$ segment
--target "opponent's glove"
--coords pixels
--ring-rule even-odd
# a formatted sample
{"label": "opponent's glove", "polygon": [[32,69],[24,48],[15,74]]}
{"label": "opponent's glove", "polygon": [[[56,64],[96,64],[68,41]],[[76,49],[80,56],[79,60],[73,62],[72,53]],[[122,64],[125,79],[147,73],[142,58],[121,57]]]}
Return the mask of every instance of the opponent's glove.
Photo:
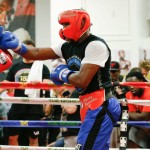
{"label": "opponent's glove", "polygon": [[18,54],[22,55],[26,53],[27,52],[27,48],[25,44],[20,43],[20,42],[16,35],[8,31],[4,31],[4,30],[3,26],[0,26],[0,49],[4,50],[4,51],[8,49],[11,49]]}
{"label": "opponent's glove", "polygon": [[67,65],[63,64],[61,65],[60,65],[53,69],[50,75],[50,79],[56,84],[58,85],[62,85],[64,83],[68,83],[69,84],[68,78],[70,74],[74,73],[74,71],[70,70],[69,69]]}
{"label": "opponent's glove", "polygon": [[8,51],[4,52],[1,50],[0,51],[0,72],[4,72],[3,71],[8,69],[12,64],[12,58],[13,60],[12,56]]}

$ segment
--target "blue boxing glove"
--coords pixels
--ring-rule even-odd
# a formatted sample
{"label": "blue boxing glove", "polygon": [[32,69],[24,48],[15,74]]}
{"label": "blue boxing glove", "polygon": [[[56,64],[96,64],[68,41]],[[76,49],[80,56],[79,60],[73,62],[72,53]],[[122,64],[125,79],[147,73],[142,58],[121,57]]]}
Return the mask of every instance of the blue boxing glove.
{"label": "blue boxing glove", "polygon": [[53,69],[50,75],[50,79],[56,84],[58,85],[62,85],[64,83],[68,83],[69,84],[68,78],[70,74],[74,73],[76,71],[69,70],[68,66],[64,64],[62,64]]}
{"label": "blue boxing glove", "polygon": [[4,27],[2,26],[0,26],[0,37],[1,37],[4,31]]}
{"label": "blue boxing glove", "polygon": [[21,55],[26,53],[27,52],[27,48],[25,44],[20,43],[19,38],[18,40],[17,36],[12,33],[8,31],[4,31],[4,29],[1,25],[0,27],[0,49],[4,50],[4,51],[8,49],[11,49],[18,54],[19,54]]}

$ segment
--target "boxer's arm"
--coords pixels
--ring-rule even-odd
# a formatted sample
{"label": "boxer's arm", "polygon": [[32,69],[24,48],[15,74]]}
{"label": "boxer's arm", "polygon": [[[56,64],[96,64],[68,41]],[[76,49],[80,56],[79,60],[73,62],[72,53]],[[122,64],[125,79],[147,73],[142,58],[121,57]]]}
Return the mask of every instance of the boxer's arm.
{"label": "boxer's arm", "polygon": [[27,47],[27,52],[24,54],[22,56],[27,59],[32,60],[43,60],[52,59],[56,59],[60,57],[54,52],[52,48],[41,48]]}
{"label": "boxer's arm", "polygon": [[71,70],[69,70],[68,66],[63,64],[58,66],[52,70],[50,78],[54,83],[58,85],[63,85],[61,84],[66,83],[74,85],[76,87],[82,88],[86,88],[89,84],[96,73],[98,71],[99,67],[98,65],[88,64],[82,64],[80,70],[76,72]]}
{"label": "boxer's arm", "polygon": [[6,49],[11,49],[16,53],[22,56],[27,59],[34,60],[40,60],[55,59],[60,57],[54,52],[52,48],[36,48],[30,47],[20,42],[17,36],[11,32],[7,31],[6,32],[2,26],[0,26],[0,49],[2,49],[4,51],[8,50]]}
{"label": "boxer's arm", "polygon": [[98,70],[100,66],[92,64],[82,64],[80,70],[77,72],[73,73],[69,75],[68,80],[70,83],[71,84],[75,86],[76,87],[82,88],[86,88],[89,84],[94,76]]}

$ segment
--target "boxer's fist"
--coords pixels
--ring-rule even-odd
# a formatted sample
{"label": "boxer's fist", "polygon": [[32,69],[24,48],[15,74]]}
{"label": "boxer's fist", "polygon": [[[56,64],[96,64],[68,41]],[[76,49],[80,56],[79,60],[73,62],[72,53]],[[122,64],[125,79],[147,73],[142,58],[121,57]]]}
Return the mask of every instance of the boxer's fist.
{"label": "boxer's fist", "polygon": [[0,52],[0,72],[4,72],[3,71],[8,69],[12,64],[12,56],[6,49],[6,52],[3,52],[1,49]]}
{"label": "boxer's fist", "polygon": [[50,79],[56,84],[58,85],[62,85],[64,83],[68,83],[69,85],[68,76],[73,73],[75,72],[71,70],[70,71],[67,65],[63,64],[62,64],[53,69],[50,75]]}
{"label": "boxer's fist", "polygon": [[0,26],[0,49],[5,50],[10,49],[14,50],[18,48],[19,49],[22,47],[19,45],[21,45],[18,38],[12,33],[8,31],[4,31],[4,30],[3,26]]}
{"label": "boxer's fist", "polygon": [[1,25],[0,27],[0,49],[2,49],[4,51],[8,49],[11,49],[18,54],[22,55],[23,54],[27,52],[27,49],[25,45],[20,43],[20,42],[16,35],[11,32],[7,31],[4,31],[4,29]]}

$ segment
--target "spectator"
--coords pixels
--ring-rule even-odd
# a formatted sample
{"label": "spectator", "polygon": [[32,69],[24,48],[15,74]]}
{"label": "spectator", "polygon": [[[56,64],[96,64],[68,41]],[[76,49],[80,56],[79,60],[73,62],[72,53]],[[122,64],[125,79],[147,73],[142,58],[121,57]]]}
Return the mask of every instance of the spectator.
{"label": "spectator", "polygon": [[[32,105],[26,104],[12,104],[8,114],[8,120],[41,120],[41,119],[43,116],[43,105],[36,104]],[[27,82],[30,71],[34,69],[35,68],[32,68],[34,62],[33,60],[23,59],[23,61],[17,63],[12,66],[8,73],[5,81],[10,82],[8,81],[15,82]],[[38,146],[38,137],[40,133],[40,129],[38,128],[18,128],[12,127],[14,128],[8,128],[9,140],[9,145],[18,145],[19,134],[20,136],[22,133],[24,138],[26,134],[29,138],[29,145],[32,146]],[[49,82],[49,76],[50,74],[48,68],[44,65],[42,63],[41,74],[41,80],[44,82]],[[27,97],[27,95],[25,93],[26,90],[19,89],[15,89],[14,94],[15,97]],[[35,46],[33,41],[31,40],[27,40],[23,42],[29,46],[29,47],[33,47]],[[19,144],[21,145],[26,145],[27,143],[25,139],[24,143]],[[41,89],[39,95],[41,98],[42,94],[42,90]],[[5,90],[6,89],[1,89],[1,92]],[[34,92],[30,89],[29,91],[30,91]],[[40,75],[40,70],[39,73]]]}
{"label": "spectator", "polygon": [[[62,109],[60,105],[51,105],[47,104],[46,106],[45,104],[45,118],[42,119],[46,120],[57,121],[61,119]],[[41,145],[46,146],[48,144],[55,142],[60,132],[60,129],[59,128],[55,128],[55,131],[54,128],[45,128],[41,130],[43,130],[43,132],[41,138],[43,144]],[[50,92],[50,97],[60,98],[62,97],[62,93],[67,90],[65,89],[51,89]],[[64,64],[65,62],[65,60],[61,58],[53,60],[52,59],[51,67],[55,67],[61,64]]]}
{"label": "spectator", "polygon": [[[110,75],[111,75],[112,82],[121,82],[123,80],[123,76],[121,75],[120,74],[120,64],[116,61],[111,61]],[[119,148],[120,144],[120,128],[118,127],[114,127],[111,135],[110,146],[112,148]],[[112,86],[111,90],[112,90],[113,95],[115,95],[118,99],[122,99],[125,98],[125,95],[128,90],[127,87],[118,85],[114,85],[116,86]]]}
{"label": "spectator", "polygon": [[140,68],[144,77],[149,81],[150,81],[150,60],[144,60],[140,62],[139,65]]}
{"label": "spectator", "polygon": [[[8,128],[10,127],[3,127],[2,130],[3,134],[1,142],[2,145],[8,145]],[[0,96],[1,98],[6,97],[13,97],[14,95],[14,90],[12,89],[7,89],[7,90],[1,93]],[[7,116],[12,104],[10,103],[4,103],[2,106],[5,110],[5,105],[6,107],[6,112],[4,109],[4,113],[3,111],[4,115],[6,113],[6,119],[7,117]]]}
{"label": "spectator", "polygon": [[130,72],[138,72],[142,73],[142,72],[141,68],[137,67],[135,67],[131,69]]}
{"label": "spectator", "polygon": [[120,81],[120,83],[123,79],[123,77],[120,73],[120,66],[119,62],[115,61],[111,61],[111,66],[110,70],[111,78],[112,82],[116,81]]}
{"label": "spectator", "polygon": [[[150,148],[149,139],[150,133],[148,136],[150,129],[147,129],[143,127],[135,126],[131,126],[129,130],[129,137],[128,148]],[[150,119],[150,106],[145,106],[132,104],[128,104],[129,110],[129,120],[134,121],[149,121]],[[150,98],[150,88],[138,88],[131,86],[129,86],[129,92],[127,92],[126,97],[129,101],[129,99],[136,100],[149,100]],[[137,72],[130,72],[126,77],[126,82],[147,82],[147,81],[142,74],[143,73]]]}
{"label": "spectator", "polygon": [[[7,118],[7,116],[11,106],[11,103],[0,103],[0,112],[1,120],[6,120]],[[8,145],[8,138],[7,131],[8,127],[1,127],[0,130],[0,144],[3,145]],[[14,90],[12,89],[7,89],[7,90],[2,92],[1,94],[0,92],[0,97],[2,98],[9,97],[13,97],[14,95]],[[5,78],[1,80],[1,82],[5,80],[4,79],[7,77],[3,77]]]}
{"label": "spectator", "polygon": [[0,82],[3,81],[6,77],[6,73],[5,72],[1,72],[0,75]]}
{"label": "spectator", "polygon": [[[116,61],[111,61],[111,65],[110,72],[112,82],[122,82],[123,78],[122,74],[121,76],[120,73],[120,66],[118,62]],[[118,99],[125,98],[125,94],[127,90],[127,88],[126,87],[117,85],[118,86],[115,85],[114,87],[113,85],[111,89],[113,93]]]}
{"label": "spectator", "polygon": [[[79,130],[79,128],[62,128],[60,129],[61,133],[61,137],[59,138],[54,142],[48,145],[50,147],[75,147],[77,144],[77,137]],[[70,105],[64,104],[66,105],[62,105],[62,115],[61,120],[64,121],[80,121],[80,106],[78,105],[72,105],[68,104]],[[74,90],[72,94],[68,91],[66,91],[62,93],[62,96],[65,97],[75,98],[79,98],[79,96],[77,92],[75,91]],[[70,95],[72,96],[69,96]]]}
{"label": "spectator", "polygon": [[[7,107],[5,103],[0,103],[0,120],[7,120]],[[3,145],[4,143],[4,136],[3,127],[0,127],[0,144]]]}
{"label": "spectator", "polygon": [[[63,118],[62,118],[65,122],[65,120],[68,121],[78,121],[82,120],[80,118],[80,106],[78,105],[62,105],[63,111]],[[75,129],[76,128],[63,128],[61,129],[62,135],[64,138],[64,147],[75,147],[77,144],[77,137],[79,130],[79,128]],[[70,98],[79,98],[79,96],[77,92],[75,91],[71,94]]]}
{"label": "spectator", "polygon": [[[55,121],[60,121],[62,112],[62,109],[60,105],[51,105],[47,104],[45,107],[45,111],[46,113],[44,118],[43,118],[44,120]],[[58,134],[59,136],[60,130],[59,128],[44,128],[42,133],[41,140],[44,142],[42,142],[43,144],[41,145],[45,146],[49,143],[52,143],[56,141]],[[52,97],[56,98],[60,98],[61,93],[65,90],[63,89],[61,90],[52,90],[51,89],[50,94],[51,99]]]}

